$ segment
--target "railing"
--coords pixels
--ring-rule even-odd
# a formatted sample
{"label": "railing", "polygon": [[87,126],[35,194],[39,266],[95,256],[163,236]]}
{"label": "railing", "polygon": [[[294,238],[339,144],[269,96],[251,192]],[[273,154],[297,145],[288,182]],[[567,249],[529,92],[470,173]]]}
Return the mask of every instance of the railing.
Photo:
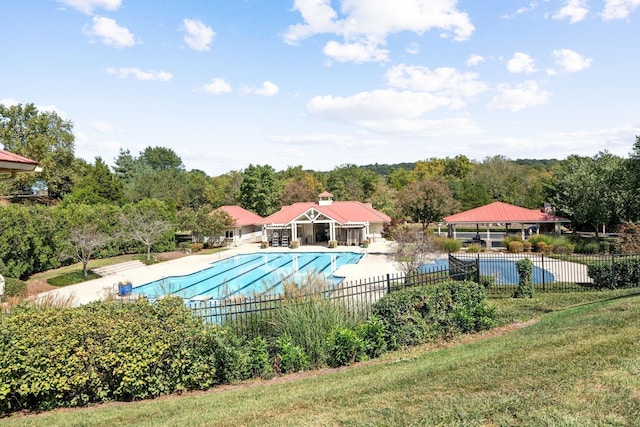
{"label": "railing", "polygon": [[[271,316],[284,304],[303,303],[311,298],[320,298],[342,304],[354,315],[368,315],[374,303],[388,293],[411,286],[423,286],[449,280],[469,280],[485,284],[487,291],[490,295],[512,295],[519,281],[515,262],[528,257],[533,263],[533,287],[536,292],[565,292],[588,291],[601,288],[615,288],[621,274],[615,274],[626,261],[636,266],[637,278],[633,279],[634,286],[640,286],[640,255],[547,255],[534,253],[520,254],[458,254],[450,256],[447,265],[430,267],[421,272],[408,275],[402,274],[391,274],[352,282],[316,287],[312,290],[298,289],[292,294],[265,295],[252,297],[236,297],[222,300],[188,301],[188,305],[195,313],[209,323],[224,324],[237,324],[238,330],[250,331],[266,327]],[[596,280],[589,276],[589,264],[610,265],[610,274]]]}

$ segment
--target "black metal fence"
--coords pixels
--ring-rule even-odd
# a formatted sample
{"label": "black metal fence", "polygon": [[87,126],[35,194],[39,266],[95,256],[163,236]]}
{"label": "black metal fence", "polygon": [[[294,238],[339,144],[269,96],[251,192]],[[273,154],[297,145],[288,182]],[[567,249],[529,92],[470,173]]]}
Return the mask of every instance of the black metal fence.
{"label": "black metal fence", "polygon": [[[409,275],[393,274],[334,285],[315,286],[311,289],[298,288],[280,294],[186,302],[193,312],[210,323],[225,324],[236,324],[239,330],[250,331],[265,327],[276,310],[286,304],[302,303],[310,298],[320,298],[341,304],[355,315],[368,315],[374,303],[388,293],[407,287],[433,284],[448,280],[470,280],[484,284],[490,295],[512,295],[519,282],[516,263],[524,258],[529,258],[533,265],[532,281],[535,292],[565,292],[588,291],[604,288],[616,288],[621,275],[615,273],[625,263],[630,263],[636,267],[638,277],[633,279],[635,286],[640,286],[640,255],[549,255],[533,253],[521,254],[493,253],[450,255],[447,262],[424,267],[421,272]],[[589,275],[589,264],[607,267],[608,275],[599,274],[595,279]]]}

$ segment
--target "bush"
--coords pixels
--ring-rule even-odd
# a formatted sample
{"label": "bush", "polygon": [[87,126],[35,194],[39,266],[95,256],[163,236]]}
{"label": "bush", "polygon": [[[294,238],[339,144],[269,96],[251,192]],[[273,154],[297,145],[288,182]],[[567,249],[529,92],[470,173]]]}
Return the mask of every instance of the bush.
{"label": "bush", "polygon": [[523,243],[519,241],[510,241],[508,245],[508,251],[511,253],[521,253],[523,250]]}
{"label": "bush", "polygon": [[385,338],[388,348],[392,350],[401,347],[419,344],[437,338],[448,338],[460,333],[474,332],[492,327],[494,323],[495,311],[485,304],[485,290],[481,285],[471,282],[461,282],[449,281],[430,286],[407,288],[387,295],[374,304],[372,311],[385,325]]}
{"label": "bush", "polygon": [[[513,298],[532,298],[534,293],[532,282],[532,278],[533,264],[529,258],[524,258],[516,262],[516,267],[519,277],[519,283],[514,293]],[[538,243],[544,243],[543,241]]]}
{"label": "bush", "polygon": [[454,253],[459,251],[462,246],[462,242],[460,240],[449,238],[440,237],[438,238],[434,238],[434,242],[436,246],[439,250],[444,251],[448,253]]}
{"label": "bush", "polygon": [[293,344],[291,335],[285,334],[276,340],[274,370],[278,373],[291,373],[305,370],[309,368],[309,359],[302,349],[302,348]]}
{"label": "bush", "polygon": [[358,332],[364,343],[365,349],[365,354],[370,358],[376,358],[383,354],[387,349],[387,344],[385,340],[385,327],[383,322],[376,315],[371,315],[364,324],[359,325]]}
{"label": "bush", "polygon": [[101,277],[100,275],[91,271],[87,271],[87,277],[84,276],[82,271],[73,271],[68,273],[57,276],[47,280],[50,285],[55,286],[61,287],[84,282],[85,281],[96,279]]}
{"label": "bush", "polygon": [[5,295],[8,296],[21,297],[25,296],[27,289],[27,284],[23,281],[15,278],[5,277]]}
{"label": "bush", "polygon": [[526,252],[530,252],[532,248],[532,244],[530,241],[526,240],[522,242],[523,247],[523,251]]}
{"label": "bush", "polygon": [[625,257],[623,258],[614,259],[603,261],[590,262],[587,267],[588,274],[593,280],[593,286],[597,288],[619,289],[622,288],[631,288],[640,286],[640,259],[636,258]]}
{"label": "bush", "polygon": [[167,298],[154,303],[141,300],[126,304],[115,302],[98,302],[75,308],[15,309],[12,315],[0,316],[0,414],[24,409],[41,410],[115,400],[137,400],[190,389],[207,389],[215,383],[216,361],[208,350],[221,332],[216,328],[205,328],[201,320],[194,318],[181,299]]}
{"label": "bush", "polygon": [[491,275],[480,275],[479,282],[479,283],[483,288],[488,289],[494,286],[495,284],[495,277]]}
{"label": "bush", "polygon": [[484,248],[479,244],[472,244],[467,247],[467,253],[477,253],[484,252]]}
{"label": "bush", "polygon": [[204,244],[202,243],[190,243],[189,246],[190,251],[193,253],[199,252],[200,251],[204,248]]}
{"label": "bush", "polygon": [[256,337],[249,343],[249,370],[252,377],[257,377],[265,379],[271,378],[274,374],[269,355],[268,345],[266,339],[262,337]]}
{"label": "bush", "polygon": [[329,355],[328,362],[329,366],[334,367],[349,365],[361,360],[365,353],[365,342],[357,332],[350,328],[342,328],[334,330],[330,335],[328,345],[329,349]]}

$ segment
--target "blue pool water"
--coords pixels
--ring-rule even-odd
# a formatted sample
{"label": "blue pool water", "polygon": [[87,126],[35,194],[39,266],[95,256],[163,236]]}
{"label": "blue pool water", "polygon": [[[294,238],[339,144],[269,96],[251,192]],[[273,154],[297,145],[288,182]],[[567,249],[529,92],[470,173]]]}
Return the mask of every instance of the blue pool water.
{"label": "blue pool water", "polygon": [[[493,276],[496,284],[519,284],[519,276],[516,267],[516,262],[511,260],[491,259],[485,259],[479,258],[480,275],[484,275]],[[532,273],[532,281],[534,284],[553,283],[555,279],[554,275],[550,272],[534,265]],[[448,259],[437,259],[432,263],[426,264],[420,267],[422,272],[432,272],[448,268]]]}
{"label": "blue pool water", "polygon": [[212,263],[211,267],[183,276],[171,276],[133,288],[134,293],[153,298],[168,295],[176,295],[186,299],[212,298],[221,299],[238,295],[251,296],[256,294],[277,293],[282,290],[283,280],[300,278],[301,282],[309,274],[317,274],[324,275],[326,280],[332,283],[339,283],[341,279],[332,275],[341,265],[358,263],[363,255],[351,252],[324,253],[316,252],[292,253],[274,253],[239,255]]}

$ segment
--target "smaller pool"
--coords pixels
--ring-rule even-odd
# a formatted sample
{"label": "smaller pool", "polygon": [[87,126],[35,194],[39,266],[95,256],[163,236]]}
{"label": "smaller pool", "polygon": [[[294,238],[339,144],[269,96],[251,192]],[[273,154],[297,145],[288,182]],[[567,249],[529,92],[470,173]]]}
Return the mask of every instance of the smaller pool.
{"label": "smaller pool", "polygon": [[[511,260],[493,259],[487,259],[479,258],[480,275],[493,276],[496,284],[519,284],[519,277],[516,266],[516,262]],[[555,281],[554,275],[550,272],[534,265],[532,272],[532,280],[533,284],[552,283]],[[432,263],[426,264],[421,266],[421,272],[429,272],[440,271],[448,268],[449,264],[447,259],[437,259]]]}
{"label": "smaller pool", "polygon": [[212,263],[211,267],[184,276],[170,276],[133,288],[134,293],[152,298],[156,298],[167,295],[175,295],[187,299],[225,299],[232,296],[250,296],[271,293],[278,293],[282,291],[284,281],[289,280],[303,281],[309,273],[323,275],[326,281],[336,284],[343,279],[332,275],[338,268],[346,264],[357,264],[364,255],[352,252],[312,252],[288,253],[269,252],[271,253],[238,255]]}

